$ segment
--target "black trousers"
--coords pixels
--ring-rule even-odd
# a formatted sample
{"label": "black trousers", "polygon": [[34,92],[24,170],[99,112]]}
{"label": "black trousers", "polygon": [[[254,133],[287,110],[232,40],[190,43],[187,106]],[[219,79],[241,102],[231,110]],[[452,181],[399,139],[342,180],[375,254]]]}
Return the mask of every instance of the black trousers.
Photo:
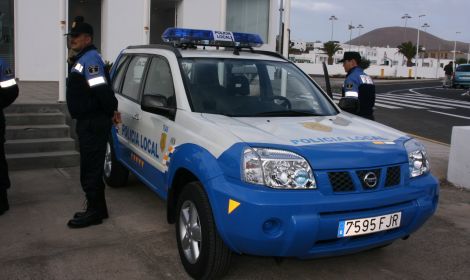
{"label": "black trousers", "polygon": [[107,143],[110,134],[112,123],[110,118],[104,116],[91,119],[81,120],[77,120],[76,127],[76,131],[79,139],[80,157],[80,180],[82,188],[86,195],[86,197],[89,202],[98,201],[104,199],[104,191],[105,185],[103,181],[103,169]]}
{"label": "black trousers", "polygon": [[10,187],[10,183],[7,162],[5,156],[5,151],[4,146],[3,135],[1,135],[0,138],[0,190],[7,189]]}

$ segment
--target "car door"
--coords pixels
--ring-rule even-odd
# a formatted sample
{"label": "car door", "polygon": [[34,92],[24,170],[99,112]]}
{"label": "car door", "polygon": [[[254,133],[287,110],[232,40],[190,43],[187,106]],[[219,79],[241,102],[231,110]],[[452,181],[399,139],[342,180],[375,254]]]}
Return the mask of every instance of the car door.
{"label": "car door", "polygon": [[[136,173],[141,173],[142,165],[141,156],[143,153],[140,147],[141,132],[138,127],[141,118],[140,99],[142,87],[145,71],[149,57],[145,55],[129,55],[126,67],[117,72],[115,82],[118,83],[119,79],[122,79],[122,85],[119,87],[116,85],[119,90],[117,95],[122,122],[118,129],[118,141],[122,144],[121,155],[121,159]],[[121,78],[121,73],[123,73]]]}
{"label": "car door", "polygon": [[148,185],[155,189],[162,197],[166,197],[167,187],[165,181],[165,174],[168,169],[169,158],[175,144],[175,140],[173,136],[174,121],[165,112],[166,109],[176,109],[176,101],[173,77],[168,60],[164,56],[154,55],[150,60],[143,89],[142,96],[152,96],[159,97],[162,102],[162,113],[141,111],[140,119],[136,126],[138,131],[142,132],[141,147],[142,155],[144,162],[149,164],[148,168],[143,168]]}

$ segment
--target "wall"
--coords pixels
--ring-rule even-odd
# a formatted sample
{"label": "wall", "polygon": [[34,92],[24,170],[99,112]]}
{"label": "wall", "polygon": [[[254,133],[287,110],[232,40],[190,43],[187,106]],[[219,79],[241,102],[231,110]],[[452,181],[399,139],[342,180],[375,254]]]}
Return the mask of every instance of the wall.
{"label": "wall", "polygon": [[59,79],[60,57],[59,57],[61,42],[64,38],[59,23],[59,0],[15,0],[15,61],[16,59],[15,70],[16,75],[20,80],[39,81],[56,81]]}
{"label": "wall", "polygon": [[[365,71],[368,75],[373,76],[381,76],[381,72],[383,69],[385,77],[409,77],[409,70],[411,70],[411,76],[414,77],[415,67],[408,67],[396,66],[392,67],[388,66],[379,66],[373,65],[368,68]],[[442,68],[437,69],[429,67],[418,67],[418,77],[434,79],[435,77],[440,78],[444,77],[444,72]],[[323,75],[323,69],[322,64],[304,63],[296,63],[305,73],[315,75]],[[329,75],[345,75],[344,69],[342,64],[336,64],[332,65],[327,65]],[[437,70],[437,76],[435,75]]]}
{"label": "wall", "polygon": [[103,59],[114,62],[121,50],[130,45],[136,45],[147,44],[146,39],[148,31],[144,31],[145,21],[144,17],[145,5],[145,1],[113,0],[103,0],[102,7],[102,53]]}

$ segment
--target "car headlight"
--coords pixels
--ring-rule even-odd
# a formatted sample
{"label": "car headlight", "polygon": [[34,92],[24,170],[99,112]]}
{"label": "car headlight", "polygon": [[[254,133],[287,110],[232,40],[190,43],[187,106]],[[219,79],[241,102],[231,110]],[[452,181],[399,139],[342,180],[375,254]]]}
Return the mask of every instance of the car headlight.
{"label": "car headlight", "polygon": [[408,155],[409,164],[410,178],[416,177],[428,173],[430,170],[430,166],[425,148],[421,143],[414,139],[409,139],[404,145]]}
{"label": "car headlight", "polygon": [[264,185],[272,188],[281,189],[316,189],[316,184],[311,167],[307,161],[302,157],[292,152],[281,150],[262,148],[248,148],[244,150],[243,157],[242,177],[246,182],[255,184]]}

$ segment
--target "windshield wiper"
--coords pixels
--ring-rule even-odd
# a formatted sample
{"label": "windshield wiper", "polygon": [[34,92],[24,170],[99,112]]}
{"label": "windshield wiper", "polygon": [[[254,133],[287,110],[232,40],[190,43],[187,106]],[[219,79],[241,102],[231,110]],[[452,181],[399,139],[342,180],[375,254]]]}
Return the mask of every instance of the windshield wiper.
{"label": "windshield wiper", "polygon": [[281,111],[269,111],[256,113],[255,116],[324,116],[324,115],[311,112],[307,111],[289,110],[283,110]]}

